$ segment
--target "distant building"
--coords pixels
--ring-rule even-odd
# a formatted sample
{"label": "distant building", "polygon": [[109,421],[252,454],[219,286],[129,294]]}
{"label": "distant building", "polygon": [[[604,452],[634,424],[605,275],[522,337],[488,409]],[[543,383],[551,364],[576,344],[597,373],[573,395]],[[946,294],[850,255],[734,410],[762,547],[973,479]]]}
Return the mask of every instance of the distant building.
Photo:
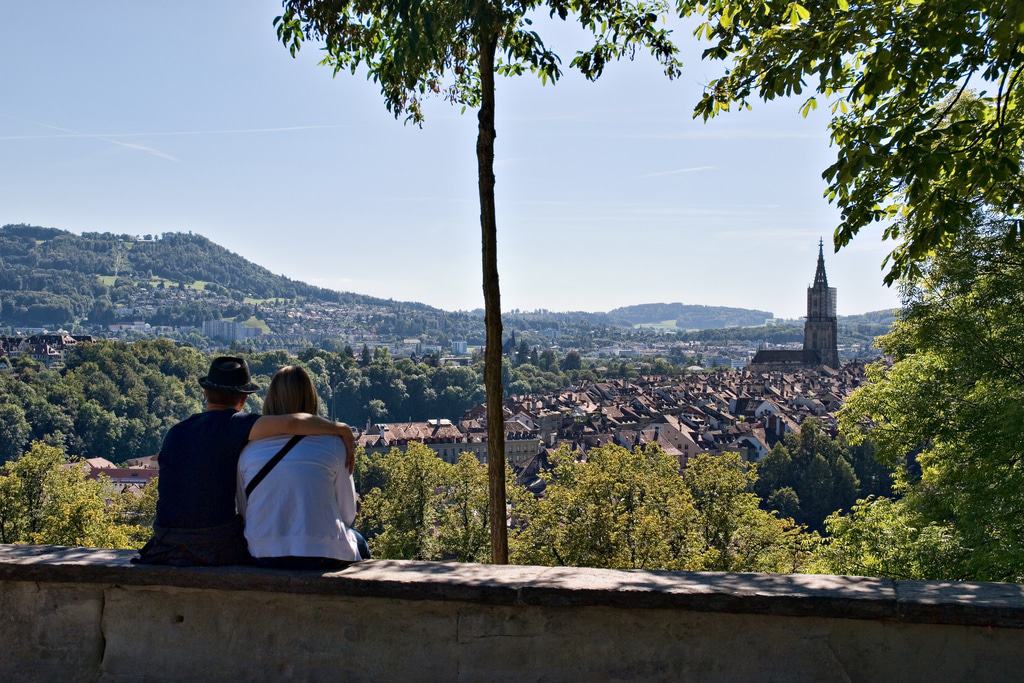
{"label": "distant building", "polygon": [[[27,337],[12,337],[0,336],[0,357],[16,358],[21,357],[28,357],[51,369],[60,369],[63,365],[65,351],[82,343],[90,343],[93,338],[88,335],[80,335],[75,337],[63,332],[37,334]],[[10,360],[5,364],[10,367]]]}
{"label": "distant building", "polygon": [[423,353],[423,345],[421,340],[417,338],[407,338],[392,345],[392,355],[399,357],[409,357],[413,355],[417,355]]}
{"label": "distant building", "polygon": [[127,463],[122,467],[104,458],[99,457],[86,459],[80,462],[68,464],[64,467],[79,467],[83,469],[87,478],[94,479],[107,478],[115,491],[121,492],[133,487],[137,490],[141,490],[158,476],[158,468],[153,466],[144,467],[132,466]]}
{"label": "distant building", "polygon": [[435,419],[419,422],[367,424],[366,429],[357,441],[357,445],[364,447],[368,453],[386,452],[395,447],[404,450],[409,442],[418,442],[428,446],[447,462],[455,462],[463,450],[469,450],[466,435],[448,419]]}
{"label": "distant building", "polygon": [[837,344],[837,289],[828,285],[823,256],[823,244],[819,240],[819,256],[813,285],[807,290],[807,318],[805,324],[804,348],[817,352],[821,364],[835,368],[839,367]]}
{"label": "distant building", "polygon": [[135,321],[137,322],[121,323],[113,323],[108,325],[109,331],[114,333],[133,332],[143,334],[151,332],[152,328],[150,324],[142,321]]}
{"label": "distant building", "polygon": [[819,255],[813,284],[807,290],[807,315],[805,323],[803,349],[762,349],[757,351],[750,364],[750,369],[756,371],[769,371],[788,370],[826,366],[838,369],[839,363],[837,344],[836,288],[828,286],[823,254],[823,242],[819,241]]}
{"label": "distant building", "polygon": [[468,355],[468,342],[464,340],[460,340],[456,341],[451,341],[451,350],[452,354],[457,355]]}
{"label": "distant building", "polygon": [[[506,461],[515,468],[522,468],[541,451],[542,443],[537,425],[527,425],[517,419],[513,419],[507,414],[504,423],[504,449]],[[487,423],[485,419],[472,419],[460,421],[460,427],[467,437],[468,447],[464,449],[473,453],[483,463],[487,463],[489,454],[488,443]]]}
{"label": "distant building", "polygon": [[127,460],[123,463],[123,467],[132,468],[148,469],[159,470],[159,465],[158,456],[156,455],[142,457]]}
{"label": "distant building", "polygon": [[261,336],[263,332],[261,328],[257,327],[247,326],[232,320],[210,320],[203,322],[202,330],[204,335],[213,339],[231,342],[239,341],[253,338]]}
{"label": "distant building", "polygon": [[[405,449],[410,442],[419,442],[434,450],[441,459],[450,463],[455,463],[463,452],[470,452],[482,463],[487,463],[488,453],[486,422],[477,419],[464,421],[457,426],[447,419],[432,419],[420,422],[367,424],[366,430],[357,440],[357,445],[364,447],[367,452],[386,452],[393,448]],[[520,467],[538,454],[541,448],[541,442],[538,431],[516,420],[505,420],[505,452],[507,461],[515,467]]]}

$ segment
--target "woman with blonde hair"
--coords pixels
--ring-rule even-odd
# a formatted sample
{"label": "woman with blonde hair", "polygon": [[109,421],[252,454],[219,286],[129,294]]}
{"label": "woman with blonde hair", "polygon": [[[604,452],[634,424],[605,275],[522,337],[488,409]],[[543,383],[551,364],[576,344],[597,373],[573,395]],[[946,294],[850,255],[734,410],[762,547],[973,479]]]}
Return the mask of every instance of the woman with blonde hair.
{"label": "woman with blonde hair", "polygon": [[[245,536],[250,553],[259,565],[282,568],[335,569],[369,556],[364,540],[352,527],[356,513],[356,496],[352,473],[354,458],[340,438],[332,436],[282,437],[251,441],[242,452],[238,464],[237,507],[245,522]],[[300,366],[285,366],[274,375],[264,402],[263,415],[299,413],[317,414],[319,401],[312,381]]]}

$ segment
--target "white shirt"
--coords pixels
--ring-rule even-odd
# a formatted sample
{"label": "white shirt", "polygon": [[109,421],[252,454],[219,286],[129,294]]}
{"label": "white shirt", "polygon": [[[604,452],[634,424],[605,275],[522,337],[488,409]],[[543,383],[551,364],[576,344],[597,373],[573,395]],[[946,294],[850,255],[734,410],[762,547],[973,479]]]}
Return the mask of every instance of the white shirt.
{"label": "white shirt", "polygon": [[293,447],[254,490],[249,501],[245,497],[245,488],[262,468],[290,440],[289,435],[250,442],[241,453],[238,466],[237,504],[239,513],[245,518],[245,534],[250,553],[257,558],[293,556],[334,558],[345,561],[360,560],[355,539],[349,531],[357,512],[354,481],[346,466],[346,449],[339,436],[306,436]]}

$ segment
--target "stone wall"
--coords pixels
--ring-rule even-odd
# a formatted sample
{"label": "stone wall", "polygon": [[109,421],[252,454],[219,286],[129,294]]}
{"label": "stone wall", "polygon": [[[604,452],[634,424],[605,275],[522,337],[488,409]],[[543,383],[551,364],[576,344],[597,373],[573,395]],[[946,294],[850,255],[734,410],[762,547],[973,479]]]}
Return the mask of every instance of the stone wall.
{"label": "stone wall", "polygon": [[130,566],[130,553],[24,546],[0,546],[0,680],[470,680],[706,680],[710,681],[893,680],[1019,680],[1024,672],[1024,591],[1020,585],[899,582],[854,577],[656,572],[369,561],[334,574],[268,571],[251,568],[181,569]]}

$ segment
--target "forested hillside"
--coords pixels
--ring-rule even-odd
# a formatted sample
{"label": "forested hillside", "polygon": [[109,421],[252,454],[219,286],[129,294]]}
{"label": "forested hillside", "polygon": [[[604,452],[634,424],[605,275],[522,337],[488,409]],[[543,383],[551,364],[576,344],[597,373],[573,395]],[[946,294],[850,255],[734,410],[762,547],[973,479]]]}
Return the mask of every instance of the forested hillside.
{"label": "forested hillside", "polygon": [[116,461],[157,453],[167,428],[201,408],[201,391],[196,381],[208,367],[208,358],[193,348],[179,347],[164,339],[131,345],[109,342],[83,345],[67,354],[66,365],[61,371],[46,370],[28,359],[18,360],[13,374],[0,374],[0,462],[19,456],[32,440],[41,440],[60,447],[70,455],[86,457],[104,457]]}
{"label": "forested hillside", "polygon": [[[108,291],[118,284],[117,278],[150,281],[156,279],[186,286],[206,287],[212,285],[240,298],[263,299],[302,299],[386,307],[394,302],[358,294],[335,292],[276,275],[199,235],[188,233],[168,233],[138,237],[108,233],[86,233],[78,235],[66,231],[21,224],[0,226],[0,319],[13,323],[33,325],[62,324],[88,316]],[[404,309],[435,310],[423,304],[406,303]]]}

